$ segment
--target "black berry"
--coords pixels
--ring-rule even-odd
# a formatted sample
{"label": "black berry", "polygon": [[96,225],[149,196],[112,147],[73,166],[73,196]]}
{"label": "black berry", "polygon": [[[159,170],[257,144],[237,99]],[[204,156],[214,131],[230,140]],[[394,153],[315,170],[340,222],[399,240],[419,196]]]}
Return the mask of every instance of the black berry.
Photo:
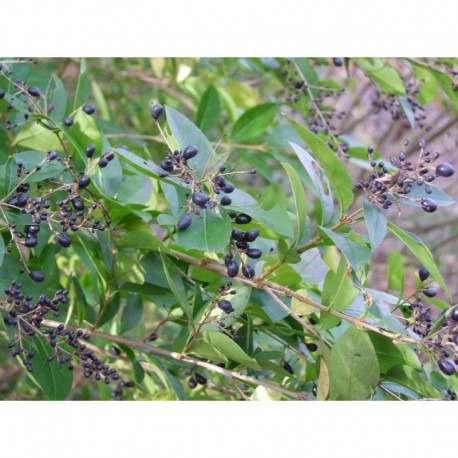
{"label": "black berry", "polygon": [[70,117],[66,117],[64,120],[64,124],[69,127],[73,125],[73,119]]}
{"label": "black berry", "polygon": [[420,281],[425,281],[430,275],[430,273],[423,265],[419,270],[419,278],[422,280]]}
{"label": "black berry", "polygon": [[294,370],[291,365],[287,362],[285,362],[287,361],[283,362],[282,367],[288,372],[293,375],[294,375]]}
{"label": "black berry", "polygon": [[95,113],[96,108],[94,104],[88,103],[90,104],[86,104],[83,108],[83,110],[86,114],[91,115],[94,113]]}
{"label": "black berry", "polygon": [[89,176],[86,175],[82,177],[78,183],[78,187],[82,189],[83,188],[85,188],[90,184],[91,180]]}
{"label": "black berry", "polygon": [[196,373],[195,376],[196,381],[200,384],[203,385],[205,385],[207,383],[207,379],[205,377],[198,373]]}
{"label": "black berry", "polygon": [[436,211],[437,209],[437,203],[432,199],[428,198],[424,198],[421,202],[421,206],[424,211],[431,213]]}
{"label": "black berry", "polygon": [[242,265],[242,271],[243,275],[247,278],[253,278],[255,274],[255,273],[254,269],[250,266],[246,264],[247,265]]}
{"label": "black berry", "polygon": [[458,306],[455,306],[452,310],[450,316],[453,321],[458,321]]}
{"label": "black berry", "polygon": [[197,155],[199,151],[198,147],[194,145],[189,145],[191,146],[186,147],[184,151],[183,152],[183,157],[188,160],[191,159]]}
{"label": "black berry", "polygon": [[40,271],[31,271],[29,275],[32,280],[36,282],[40,282],[44,281],[45,277],[43,273]]}
{"label": "black berry", "polygon": [[239,271],[239,267],[236,261],[229,261],[227,265],[227,272],[228,276],[232,278],[237,276],[237,275]]}
{"label": "black berry", "polygon": [[453,375],[456,371],[456,369],[454,365],[451,361],[447,360],[440,360],[438,364],[440,369],[445,375],[449,375],[449,376]]}
{"label": "black berry", "polygon": [[108,164],[108,160],[104,157],[100,158],[100,159],[98,163],[98,166],[102,168],[106,167]]}
{"label": "black berry", "polygon": [[192,220],[190,215],[189,214],[185,214],[179,221],[177,226],[179,230],[185,230],[190,227]]}
{"label": "black berry", "polygon": [[169,172],[173,171],[173,164],[171,160],[169,159],[164,159],[160,164],[161,168],[166,171]]}
{"label": "black berry", "polygon": [[337,67],[341,67],[343,65],[343,61],[342,58],[334,57],[332,60],[333,64]]}
{"label": "black berry", "polygon": [[47,152],[47,160],[52,161],[50,160],[55,160],[58,156],[57,152],[53,150],[51,150]]}
{"label": "black berry", "polygon": [[41,95],[41,92],[39,88],[34,86],[28,88],[28,92],[31,96],[38,97]]}
{"label": "black berry", "polygon": [[2,89],[0,89],[0,99],[3,99],[5,95],[5,91]]}
{"label": "black berry", "polygon": [[222,187],[223,192],[227,193],[228,194],[233,192],[235,188],[233,184],[229,183],[225,183]]}
{"label": "black berry", "polygon": [[71,245],[71,241],[69,237],[65,234],[63,233],[59,233],[57,236],[57,240],[59,244],[63,247],[68,247]]}
{"label": "black berry", "polygon": [[242,213],[236,216],[235,221],[238,224],[247,224],[251,222],[252,220],[252,218],[248,215]]}
{"label": "black berry", "polygon": [[198,206],[202,208],[204,208],[209,201],[210,201],[210,197],[207,195],[201,192],[195,192],[192,196],[192,201]]}
{"label": "black berry", "polygon": [[251,242],[256,240],[256,239],[259,235],[259,229],[255,228],[254,228],[252,229],[251,229],[244,234],[244,240],[248,242]]}
{"label": "black berry", "polygon": [[151,110],[151,114],[154,120],[158,120],[162,114],[164,109],[163,105],[159,104],[155,104],[152,108]]}
{"label": "black berry", "polygon": [[244,236],[244,232],[239,229],[235,228],[232,231],[232,238],[237,241],[238,241],[242,240]]}
{"label": "black berry", "polygon": [[434,288],[430,287],[425,289],[424,288],[423,292],[426,296],[431,298],[436,296],[437,294],[437,290]]}
{"label": "black berry", "polygon": [[197,386],[197,382],[195,378],[193,377],[191,377],[188,382],[188,384],[189,388],[193,389]]}
{"label": "black berry", "polygon": [[233,307],[231,302],[227,300],[222,300],[218,301],[218,307],[222,310],[227,313],[230,313],[234,311]]}
{"label": "black berry", "polygon": [[232,201],[228,196],[223,196],[220,201],[220,204],[224,206],[231,205]]}
{"label": "black berry", "polygon": [[438,164],[436,167],[436,175],[442,177],[449,177],[453,175],[454,174],[454,170],[453,166],[447,163],[441,163],[443,164]]}
{"label": "black berry", "polygon": [[246,254],[249,257],[253,259],[257,259],[261,257],[262,256],[262,252],[260,249],[252,248],[251,249],[247,249]]}
{"label": "black berry", "polygon": [[308,343],[307,342],[306,347],[310,352],[314,352],[317,351],[318,348],[316,344],[314,343]]}
{"label": "black berry", "polygon": [[95,152],[96,148],[94,144],[89,144],[86,148],[86,152],[85,150],[86,155],[88,158],[92,158]]}

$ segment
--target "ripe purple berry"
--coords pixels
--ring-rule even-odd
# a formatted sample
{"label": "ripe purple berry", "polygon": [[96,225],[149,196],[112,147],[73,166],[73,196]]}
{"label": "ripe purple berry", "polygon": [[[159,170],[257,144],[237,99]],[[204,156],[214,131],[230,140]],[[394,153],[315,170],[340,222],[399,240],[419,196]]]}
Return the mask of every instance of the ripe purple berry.
{"label": "ripe purple berry", "polygon": [[453,166],[447,163],[441,163],[443,164],[438,164],[436,167],[436,175],[442,177],[449,177],[453,175],[454,174],[454,170]]}
{"label": "ripe purple berry", "polygon": [[28,88],[28,92],[31,96],[35,97],[39,97],[41,94],[41,90],[37,87],[33,86]]}
{"label": "ripe purple berry", "polygon": [[151,112],[152,117],[154,120],[158,120],[162,114],[164,109],[163,105],[159,104],[156,104],[152,107]]}
{"label": "ripe purple berry", "polygon": [[95,152],[96,148],[94,144],[89,144],[86,148],[85,153],[88,158],[92,158]]}
{"label": "ripe purple berry", "polygon": [[199,151],[198,147],[194,145],[189,145],[191,146],[187,146],[183,152],[183,157],[188,160],[193,158],[197,155]]}
{"label": "ripe purple berry", "polygon": [[60,245],[65,248],[70,247],[71,243],[71,241],[69,237],[65,234],[63,233],[59,233],[57,236],[57,240]]}
{"label": "ripe purple berry", "polygon": [[231,205],[232,201],[228,196],[223,196],[220,201],[220,204],[224,206]]}
{"label": "ripe purple berry", "polygon": [[422,280],[420,281],[424,281],[430,276],[430,272],[423,266],[419,269],[419,278]]}
{"label": "ripe purple berry", "polygon": [[251,229],[244,234],[244,240],[248,242],[252,242],[256,240],[256,239],[259,235],[259,229],[255,228],[254,228],[252,229]]}
{"label": "ripe purple berry", "polygon": [[262,251],[259,249],[253,248],[246,250],[246,255],[251,258],[253,259],[257,259],[261,257],[262,255]]}
{"label": "ripe purple berry", "polygon": [[227,272],[228,276],[232,278],[237,276],[237,275],[239,271],[239,267],[236,261],[231,261],[227,263]]}
{"label": "ripe purple berry", "polygon": [[445,375],[449,375],[449,376],[453,375],[456,371],[455,365],[450,361],[448,360],[440,360],[438,363],[440,369]]}
{"label": "ripe purple berry", "polygon": [[455,306],[452,310],[450,316],[453,321],[458,321],[458,306]]}
{"label": "ripe purple berry", "polygon": [[242,265],[242,271],[243,275],[247,278],[253,278],[255,274],[255,273],[254,269],[250,266],[246,264],[244,265]]}
{"label": "ripe purple berry", "polygon": [[43,281],[44,281],[45,277],[43,273],[40,271],[31,271],[29,275],[32,280],[39,283]]}
{"label": "ripe purple berry", "polygon": [[222,310],[227,313],[230,313],[234,311],[233,307],[231,302],[227,300],[222,300],[218,301],[218,307]]}
{"label": "ripe purple berry", "polygon": [[185,230],[190,227],[192,220],[190,215],[189,214],[185,214],[179,221],[177,226],[179,230]]}
{"label": "ripe purple berry", "polygon": [[205,208],[206,204],[210,201],[210,197],[204,193],[200,192],[195,192],[192,196],[192,201],[198,206],[202,208]]}
{"label": "ripe purple berry", "polygon": [[95,112],[96,108],[94,104],[88,103],[90,104],[86,104],[83,108],[83,110],[86,114],[91,115]]}
{"label": "ripe purple berry", "polygon": [[426,296],[431,298],[436,296],[437,294],[437,290],[434,288],[430,287],[425,289],[424,288],[423,292]]}
{"label": "ripe purple berry", "polygon": [[437,204],[433,199],[427,198],[425,198],[421,200],[421,206],[423,210],[429,213],[432,213],[436,211],[437,209]]}
{"label": "ripe purple berry", "polygon": [[251,222],[252,220],[252,218],[248,215],[242,213],[236,216],[235,221],[238,224],[247,224]]}
{"label": "ripe purple berry", "polygon": [[78,183],[78,186],[80,189],[85,188],[90,184],[91,180],[89,176],[86,175],[82,177]]}

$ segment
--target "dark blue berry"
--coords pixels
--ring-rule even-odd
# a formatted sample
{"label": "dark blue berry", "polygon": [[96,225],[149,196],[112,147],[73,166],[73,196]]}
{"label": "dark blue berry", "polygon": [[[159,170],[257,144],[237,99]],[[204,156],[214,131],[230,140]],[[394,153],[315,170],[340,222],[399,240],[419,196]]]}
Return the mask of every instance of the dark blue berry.
{"label": "dark blue berry", "polygon": [[31,271],[29,275],[32,280],[36,282],[40,282],[44,281],[45,277],[43,273],[40,271]]}
{"label": "dark blue berry", "polygon": [[38,97],[41,95],[41,90],[37,87],[33,86],[28,88],[28,92],[31,96]]}
{"label": "dark blue berry", "polygon": [[85,152],[87,157],[90,158],[92,158],[95,152],[96,148],[94,144],[89,144],[86,148]]}
{"label": "dark blue berry", "polygon": [[187,146],[183,152],[183,157],[188,160],[191,159],[197,155],[199,151],[198,147],[194,145],[189,145],[191,146]]}
{"label": "dark blue berry", "polygon": [[163,105],[159,104],[154,104],[151,110],[151,114],[154,120],[158,120],[162,114],[164,109]]}
{"label": "dark blue berry", "polygon": [[447,163],[441,163],[443,164],[438,164],[436,167],[436,175],[438,176],[445,177],[449,177],[453,175],[454,174],[454,170],[453,166]]}
{"label": "dark blue berry", "polygon": [[179,221],[177,226],[179,230],[185,230],[190,227],[192,220],[190,215],[189,214],[185,214]]}
{"label": "dark blue berry", "polygon": [[440,369],[445,375],[449,375],[449,376],[453,375],[456,371],[455,365],[450,361],[448,360],[440,360],[438,363]]}
{"label": "dark blue berry", "polygon": [[95,113],[96,108],[94,104],[88,103],[90,104],[86,104],[83,108],[83,110],[86,114],[91,115],[94,113]]}

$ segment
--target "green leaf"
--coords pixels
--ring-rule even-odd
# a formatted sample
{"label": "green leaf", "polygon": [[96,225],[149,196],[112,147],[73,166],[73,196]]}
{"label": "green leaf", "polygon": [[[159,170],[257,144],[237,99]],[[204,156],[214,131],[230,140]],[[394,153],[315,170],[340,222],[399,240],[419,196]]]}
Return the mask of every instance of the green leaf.
{"label": "green leaf", "polygon": [[374,347],[379,363],[381,373],[385,374],[394,366],[406,365],[411,367],[420,372],[422,366],[416,354],[411,348],[404,344],[395,345],[391,339],[376,332],[369,331],[368,334]]}
{"label": "green leaf", "polygon": [[336,155],[327,145],[322,139],[314,134],[309,130],[287,115],[284,115],[293,126],[299,134],[308,148],[316,158],[323,168],[333,188],[334,193],[339,203],[342,215],[352,203],[354,199],[353,192],[353,183],[348,173]]}
{"label": "green leaf", "polygon": [[45,152],[52,150],[61,149],[62,147],[56,134],[50,130],[44,127],[36,121],[32,121],[22,126],[12,145],[17,145],[38,151]]}
{"label": "green leaf", "polygon": [[53,109],[50,111],[48,111],[50,118],[57,122],[61,121],[64,117],[66,113],[67,107],[67,93],[64,85],[61,79],[54,74],[52,76],[52,82],[54,87],[51,86],[50,94],[48,94],[48,107],[53,105]]}
{"label": "green leaf", "polygon": [[[66,169],[64,164],[59,161],[55,160],[53,161],[47,161],[42,164],[40,170],[27,175],[23,181],[29,183],[42,181],[48,178],[57,177]],[[17,163],[23,163],[25,168],[32,171],[47,155],[41,152],[35,151],[24,151],[15,155],[14,158]]]}
{"label": "green leaf", "polygon": [[143,305],[142,296],[135,294],[128,294],[127,301],[122,313],[121,322],[121,334],[124,334],[138,324],[143,315]]}
{"label": "green leaf", "polygon": [[228,244],[231,231],[231,221],[227,213],[223,210],[220,215],[210,209],[202,210],[200,218],[193,214],[191,225],[188,229],[177,232],[178,238],[185,249],[194,249],[219,253],[223,252],[226,248]]}
{"label": "green leaf", "polygon": [[1,197],[3,198],[9,194],[17,183],[18,182],[17,171],[17,164],[14,157],[8,157],[6,164],[1,166],[3,180],[0,181],[0,187]]}
{"label": "green leaf", "polygon": [[202,178],[206,163],[213,157],[213,149],[206,137],[199,128],[194,125],[189,119],[180,113],[168,106],[166,106],[166,110],[167,120],[174,138],[175,138],[178,143],[181,150],[183,150],[190,145],[194,145],[198,147],[200,153],[188,162],[195,170],[197,179]]}
{"label": "green leaf", "polygon": [[213,85],[210,85],[203,95],[199,105],[196,117],[196,125],[204,132],[209,132],[217,123],[219,119],[220,115],[220,103],[218,91],[216,89]]}
{"label": "green leaf", "polygon": [[87,101],[89,93],[89,83],[87,78],[86,67],[87,67],[85,58],[81,58],[80,66],[80,70],[75,94],[74,103],[74,110],[76,110],[79,106],[83,105]]}
{"label": "green leaf", "polygon": [[289,237],[294,235],[292,223],[285,208],[278,204],[273,209],[265,210],[259,207],[259,204],[253,203],[238,203],[234,202],[225,208],[247,214],[266,226],[273,231],[284,236]]}
{"label": "green leaf", "polygon": [[323,287],[322,304],[330,309],[338,311],[343,311],[350,306],[359,294],[359,290],[354,286],[349,276],[348,275],[346,261],[342,256],[336,273],[331,270],[330,269],[326,275]]}
{"label": "green leaf", "polygon": [[368,399],[374,391],[379,380],[380,370],[376,353],[371,341],[366,332],[355,327],[351,327],[338,339],[331,351],[327,362],[331,385],[331,398],[345,400],[361,400]]}
{"label": "green leaf", "polygon": [[[46,361],[48,357],[55,354],[55,349],[45,343],[40,336],[34,336],[31,347],[35,348],[36,353],[33,359],[33,372],[29,374],[38,384],[42,389],[48,399],[53,400],[65,400],[71,390],[73,381],[73,372],[68,370],[65,364],[63,365],[58,364],[57,358],[50,362]],[[23,345],[29,347],[29,343]]]}
{"label": "green leaf", "polygon": [[192,312],[189,303],[186,290],[182,279],[180,275],[177,271],[175,266],[161,253],[161,256],[164,270],[169,286],[175,297],[178,301],[182,309],[186,314],[187,318],[192,322]]}
{"label": "green leaf", "polygon": [[440,392],[432,386],[424,379],[421,376],[415,369],[410,366],[404,365],[393,367],[386,375],[385,379],[395,382],[412,390],[419,394],[428,398],[441,398],[442,396]]}
{"label": "green leaf", "polygon": [[246,111],[243,115],[238,118],[232,129],[231,140],[236,143],[244,143],[255,139],[259,136],[264,133],[267,128],[271,125],[277,113],[278,109],[277,104],[273,103],[265,103],[267,104],[259,105]]}
{"label": "green leaf", "polygon": [[251,358],[243,351],[241,347],[234,342],[230,337],[223,333],[211,331],[205,331],[203,334],[205,341],[215,349],[226,357],[243,365],[249,368],[257,370],[261,370],[261,368],[255,359]]}
{"label": "green leaf", "polygon": [[122,182],[117,191],[116,197],[121,203],[126,203],[145,205],[147,204],[151,196],[153,189],[153,185],[151,179],[142,175],[133,175]]}
{"label": "green leaf", "polygon": [[365,222],[368,229],[372,253],[379,247],[385,236],[387,231],[387,222],[385,217],[379,208],[373,205],[365,199],[363,203]]}
{"label": "green leaf", "polygon": [[379,58],[355,58],[354,61],[367,75],[371,80],[379,86],[381,90],[389,94],[398,95],[406,95],[405,87],[399,74],[385,59]]}
{"label": "green leaf", "polygon": [[419,94],[417,98],[419,102],[423,105],[427,104],[431,101],[435,99],[438,91],[438,82],[433,72],[429,69],[425,67],[419,66],[414,64],[413,67],[416,78],[420,83]]}
{"label": "green leaf", "polygon": [[371,257],[371,250],[368,248],[352,240],[348,234],[339,234],[318,225],[318,230],[331,239],[337,247],[349,261],[355,271],[362,269],[369,261]]}
{"label": "green leaf", "polygon": [[319,198],[322,209],[322,215],[321,222],[326,224],[331,220],[333,212],[333,206],[334,206],[330,183],[328,178],[321,167],[311,155],[301,147],[292,142],[289,143],[295,151],[305,169],[306,173],[310,178],[314,186],[309,186],[317,196]]}
{"label": "green leaf", "polygon": [[426,193],[425,186],[419,186],[415,183],[414,183],[408,199],[401,197],[398,199],[400,204],[408,206],[417,207],[421,207],[421,204],[416,201],[411,199],[427,198],[431,198],[436,202],[438,207],[450,206],[454,204],[455,200],[450,196],[439,188],[431,184],[428,185],[431,189],[431,193]]}
{"label": "green leaf", "polygon": [[450,292],[440,272],[428,247],[415,235],[403,230],[392,223],[388,222],[388,229],[401,240],[411,251],[421,264],[429,270],[431,275],[440,285],[450,298]]}
{"label": "green leaf", "polygon": [[282,162],[281,164],[285,169],[288,175],[290,182],[295,204],[297,225],[296,232],[296,240],[291,248],[292,248],[298,245],[305,230],[307,214],[307,208],[305,195],[301,180],[298,174],[294,168],[288,163]]}
{"label": "green leaf", "polygon": [[89,144],[95,144],[97,154],[101,155],[103,143],[102,140],[102,136],[93,117],[81,110],[76,113],[74,119],[74,123],[71,129],[72,136],[84,151]]}
{"label": "green leaf", "polygon": [[400,291],[400,297],[404,289],[404,282],[405,278],[404,271],[404,264],[402,256],[400,252],[396,250],[388,253],[387,267],[388,287],[390,289]]}
{"label": "green leaf", "polygon": [[0,268],[3,264],[4,257],[5,251],[5,246],[3,237],[0,232]]}

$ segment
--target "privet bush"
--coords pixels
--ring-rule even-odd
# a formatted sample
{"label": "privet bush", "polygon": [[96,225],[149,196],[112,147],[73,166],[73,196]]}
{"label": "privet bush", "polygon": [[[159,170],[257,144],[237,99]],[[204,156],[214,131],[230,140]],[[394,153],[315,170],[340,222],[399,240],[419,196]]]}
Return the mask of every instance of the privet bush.
{"label": "privet bush", "polygon": [[[444,109],[450,118],[458,107],[457,61],[453,59],[169,59],[4,59],[0,62],[0,287],[0,395],[7,399],[184,399],[257,400],[261,399],[346,400],[456,399],[458,352],[458,308],[438,266],[441,262],[405,222],[413,221],[418,228],[439,221],[436,215],[453,212],[453,200],[442,188],[454,180],[454,165],[440,150],[450,148],[449,126],[435,125],[434,117]],[[383,270],[383,280],[372,271]]]}

